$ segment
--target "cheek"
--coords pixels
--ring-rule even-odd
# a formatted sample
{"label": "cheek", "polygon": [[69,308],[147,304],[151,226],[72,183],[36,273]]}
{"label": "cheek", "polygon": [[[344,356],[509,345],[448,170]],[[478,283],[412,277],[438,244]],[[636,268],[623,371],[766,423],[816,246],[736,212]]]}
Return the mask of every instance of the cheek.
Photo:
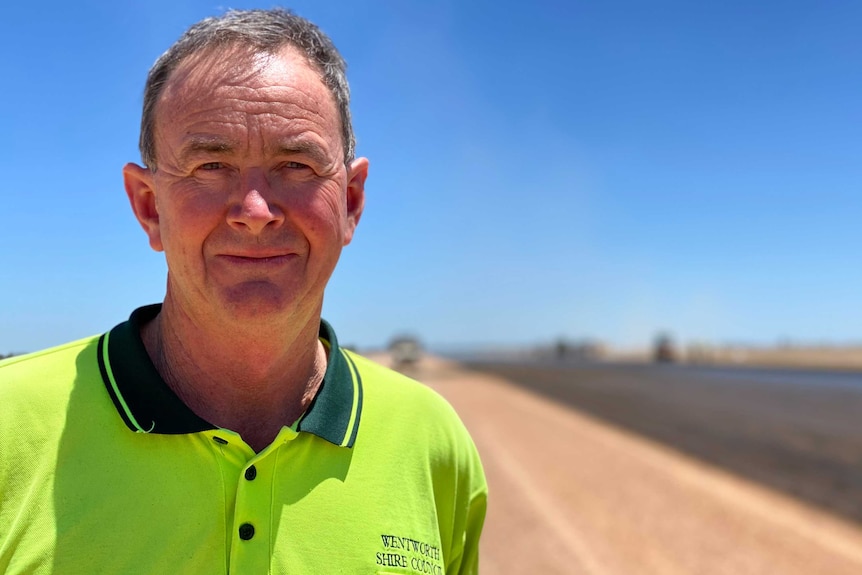
{"label": "cheek", "polygon": [[305,222],[310,234],[317,236],[326,236],[330,238],[339,237],[343,232],[346,220],[346,208],[344,200],[338,190],[324,189],[305,197],[305,201],[294,206],[298,213],[302,212],[302,218]]}
{"label": "cheek", "polygon": [[182,202],[172,201],[164,202],[159,211],[162,240],[167,255],[180,255],[191,252],[200,252],[203,241],[213,226],[222,209],[212,198],[202,194],[195,194],[185,197]]}
{"label": "cheek", "polygon": [[221,186],[208,186],[186,181],[172,181],[180,178],[172,178],[157,187],[163,191],[157,195],[156,204],[163,233],[175,238],[194,233],[196,229],[212,225],[214,220],[225,213],[225,205],[226,195]]}
{"label": "cheek", "polygon": [[326,201],[321,203],[318,210],[319,218],[318,223],[320,233],[327,235],[327,240],[332,242],[333,244],[337,243],[340,249],[342,243],[341,240],[344,233],[346,219],[344,210],[341,204],[336,201]]}

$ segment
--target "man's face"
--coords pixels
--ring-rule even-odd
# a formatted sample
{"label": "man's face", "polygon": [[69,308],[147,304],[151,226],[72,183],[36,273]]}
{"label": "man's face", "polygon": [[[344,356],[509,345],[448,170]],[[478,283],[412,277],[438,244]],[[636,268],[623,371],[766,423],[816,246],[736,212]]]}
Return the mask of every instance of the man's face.
{"label": "man's face", "polygon": [[194,318],[227,314],[234,319],[290,318],[307,320],[320,311],[324,288],[337,262],[342,247],[350,242],[363,207],[367,160],[359,159],[344,165],[340,118],[332,97],[315,70],[292,48],[275,55],[249,54],[234,50],[215,56],[193,57],[173,72],[157,104],[155,138],[157,165],[155,172],[132,165],[125,167],[126,185],[134,210],[154,249],[165,252],[168,266],[168,297]]}

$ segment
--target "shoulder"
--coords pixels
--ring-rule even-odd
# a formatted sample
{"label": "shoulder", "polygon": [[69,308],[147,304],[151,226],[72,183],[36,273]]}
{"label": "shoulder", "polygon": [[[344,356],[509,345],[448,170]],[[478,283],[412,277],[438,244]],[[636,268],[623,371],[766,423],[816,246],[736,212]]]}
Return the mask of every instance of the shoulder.
{"label": "shoulder", "polygon": [[459,416],[449,402],[437,392],[424,384],[354,353],[350,353],[362,383],[364,397],[360,432],[366,441],[370,439],[382,446],[394,442],[400,445],[402,451],[406,447],[416,454],[423,452],[432,459],[447,466],[463,467],[482,470],[473,440]]}
{"label": "shoulder", "polygon": [[70,406],[76,394],[85,396],[78,403],[88,407],[94,404],[92,400],[94,385],[80,385],[85,378],[91,383],[101,379],[96,350],[99,337],[92,337],[34,353],[15,357],[0,362],[0,492],[10,488],[5,482],[19,476],[13,470],[28,467],[32,470],[40,465],[50,467],[50,461],[56,460],[56,450],[68,419]]}
{"label": "shoulder", "polygon": [[97,357],[98,337],[92,337],[33,353],[0,361],[0,442],[21,441],[30,444],[44,440],[50,434],[58,433],[63,426],[72,394],[82,380],[100,380],[100,371]]}
{"label": "shoulder", "polygon": [[391,416],[401,414],[411,417],[422,416],[422,420],[434,419],[436,425],[447,423],[462,428],[460,419],[448,401],[433,389],[405,375],[352,352],[347,352],[354,364],[361,380],[364,394],[368,402],[364,407],[370,408],[381,407]]}
{"label": "shoulder", "polygon": [[17,356],[0,361],[0,405],[7,405],[4,400],[12,401],[16,398],[37,397],[56,392],[69,391],[75,379],[98,373],[99,369],[96,349],[98,345],[99,336],[94,336],[26,355]]}

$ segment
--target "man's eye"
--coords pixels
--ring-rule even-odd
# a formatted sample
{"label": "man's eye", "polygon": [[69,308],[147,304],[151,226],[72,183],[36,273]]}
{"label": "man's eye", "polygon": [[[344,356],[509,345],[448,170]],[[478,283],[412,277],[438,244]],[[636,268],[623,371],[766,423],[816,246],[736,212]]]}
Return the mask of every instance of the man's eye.
{"label": "man's eye", "polygon": [[308,165],[298,162],[293,161],[289,161],[285,163],[285,167],[291,169],[305,169],[309,167]]}
{"label": "man's eye", "polygon": [[202,165],[198,168],[206,171],[217,170],[223,167],[223,164],[220,162],[209,162]]}

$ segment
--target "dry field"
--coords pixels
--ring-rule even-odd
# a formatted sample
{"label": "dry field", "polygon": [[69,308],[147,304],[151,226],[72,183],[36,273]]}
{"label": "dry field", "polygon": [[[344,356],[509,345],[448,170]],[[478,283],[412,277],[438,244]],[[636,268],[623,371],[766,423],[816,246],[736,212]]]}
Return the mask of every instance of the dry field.
{"label": "dry field", "polygon": [[[700,359],[723,364],[732,364],[758,366],[780,366],[798,368],[862,370],[862,348],[856,347],[837,347],[833,346],[813,347],[786,347],[727,347],[714,350]],[[696,351],[692,359],[696,362],[698,359]]]}
{"label": "dry field", "polygon": [[[826,345],[818,346],[786,345],[782,346],[702,345],[695,344],[676,351],[679,361],[687,364],[720,365],[785,368],[851,370],[862,371],[862,346],[846,346]],[[602,358],[609,361],[638,363],[651,361],[651,350],[643,349],[603,349]]]}

